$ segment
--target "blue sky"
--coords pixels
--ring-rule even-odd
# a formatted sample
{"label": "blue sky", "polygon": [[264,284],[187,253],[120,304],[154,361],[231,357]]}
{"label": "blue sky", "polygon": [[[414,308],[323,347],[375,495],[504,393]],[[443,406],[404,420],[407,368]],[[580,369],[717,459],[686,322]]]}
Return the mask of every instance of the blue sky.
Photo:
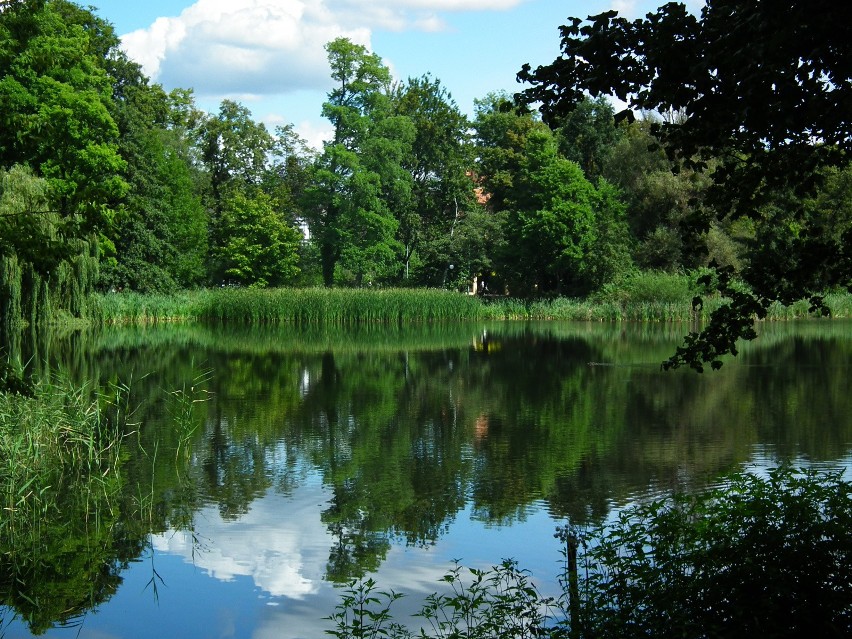
{"label": "blue sky", "polygon": [[551,62],[559,53],[559,27],[570,16],[582,17],[615,8],[628,17],[637,17],[663,3],[646,0],[169,0],[89,0],[99,15],[114,24],[129,56],[141,64],[149,76],[167,88],[193,88],[200,108],[214,113],[223,98],[236,99],[251,109],[254,117],[271,127],[291,123],[314,146],[331,130],[320,109],[331,84],[323,44],[336,37],[346,36],[380,55],[398,80],[430,73],[441,81],[465,113],[472,114],[474,101],[492,91],[518,91],[515,74],[526,61],[534,66]]}

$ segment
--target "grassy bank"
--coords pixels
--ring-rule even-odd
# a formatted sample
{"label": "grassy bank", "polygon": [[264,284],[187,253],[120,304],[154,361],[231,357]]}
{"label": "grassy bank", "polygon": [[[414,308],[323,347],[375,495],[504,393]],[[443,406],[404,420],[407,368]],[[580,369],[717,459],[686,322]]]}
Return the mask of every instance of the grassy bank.
{"label": "grassy bank", "polygon": [[[675,322],[706,320],[725,301],[718,297],[706,297],[702,309],[696,312],[691,302],[699,292],[695,275],[679,274],[640,273],[585,299],[559,298],[540,300],[524,300],[508,297],[475,298],[464,294],[434,289],[258,289],[226,288],[191,291],[170,295],[119,293],[97,295],[94,300],[95,321],[104,324],[148,324],[162,322],[200,322],[325,324],[392,323],[487,319],[500,320],[522,319],[541,320]],[[768,320],[785,320],[809,317],[809,303],[804,300],[791,306],[773,305]],[[852,318],[852,294],[831,294],[825,298],[833,317]]]}
{"label": "grassy bank", "polygon": [[184,292],[173,295],[145,295],[130,293],[98,295],[95,300],[96,320],[105,324],[166,322],[171,321],[199,321],[253,323],[287,322],[305,324],[340,324],[370,322],[403,323],[408,322],[465,319],[478,319],[485,316],[485,309],[478,299],[452,292],[432,289],[262,289],[223,288]]}

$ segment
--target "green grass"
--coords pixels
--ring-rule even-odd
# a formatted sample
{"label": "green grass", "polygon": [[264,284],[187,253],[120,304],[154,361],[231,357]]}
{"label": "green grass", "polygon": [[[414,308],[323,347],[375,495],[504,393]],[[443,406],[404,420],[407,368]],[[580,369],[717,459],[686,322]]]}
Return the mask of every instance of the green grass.
{"label": "green grass", "polygon": [[6,544],[23,530],[35,531],[67,502],[69,494],[94,496],[113,492],[121,458],[126,392],[120,388],[110,397],[89,393],[89,389],[54,380],[34,384],[32,396],[0,391],[0,498],[4,514],[0,521],[0,543]]}
{"label": "green grass", "polygon": [[97,320],[105,324],[166,322],[171,321],[213,321],[251,323],[346,324],[377,322],[402,323],[421,321],[478,319],[486,316],[482,304],[470,296],[434,289],[329,289],[319,288],[297,289],[259,289],[223,288],[181,293],[173,296],[143,295],[132,293],[100,295],[96,298]]}
{"label": "green grass", "polygon": [[[434,289],[367,289],[285,288],[269,289],[227,288],[190,291],[170,295],[127,293],[100,294],[94,297],[95,321],[102,324],[149,324],[171,322],[211,322],[252,324],[283,323],[302,325],[404,324],[418,322],[469,320],[559,320],[582,321],[705,322],[726,300],[717,296],[705,296],[703,306],[697,310],[693,308],[693,298],[702,293],[697,283],[698,273],[678,274],[639,272],[629,276],[617,284],[609,284],[588,299],[561,298],[534,300],[500,297],[481,299],[459,293]],[[772,305],[767,320],[783,320],[810,317],[808,301],[801,301],[789,306]],[[835,318],[852,317],[852,294],[830,294],[825,299]]]}

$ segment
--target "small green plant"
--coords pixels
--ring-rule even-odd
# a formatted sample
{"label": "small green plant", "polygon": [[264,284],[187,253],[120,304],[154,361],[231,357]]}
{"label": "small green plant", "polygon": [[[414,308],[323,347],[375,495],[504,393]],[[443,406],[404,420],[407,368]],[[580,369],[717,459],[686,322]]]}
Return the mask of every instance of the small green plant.
{"label": "small green plant", "polygon": [[[0,393],[10,393],[28,396],[32,396],[33,392],[33,386],[31,382],[25,378],[20,366],[8,361],[4,359],[0,359]],[[4,356],[1,350],[0,352],[0,357]]]}
{"label": "small green plant", "polygon": [[419,635],[447,639],[496,639],[506,637],[521,639],[543,636],[552,620],[550,613],[553,600],[543,597],[534,585],[528,572],[520,569],[514,560],[504,560],[501,564],[488,570],[468,568],[470,579],[465,581],[463,568],[458,563],[442,578],[452,591],[448,594],[431,593],[418,616],[427,620],[431,629],[429,635],[422,628]]}
{"label": "small green plant", "polygon": [[197,405],[209,401],[211,394],[204,386],[212,377],[212,370],[204,370],[197,374],[189,385],[184,384],[181,388],[168,392],[168,409],[174,427],[178,434],[178,441],[175,453],[176,460],[180,457],[182,450],[186,457],[189,453],[188,445],[199,425],[199,421],[196,409]]}
{"label": "small green plant", "polygon": [[390,610],[392,604],[404,595],[390,591],[378,591],[374,580],[369,578],[350,581],[345,588],[340,602],[336,607],[336,612],[325,619],[335,622],[335,628],[325,632],[339,639],[374,639],[383,638],[398,639],[412,636],[401,624],[392,621]]}

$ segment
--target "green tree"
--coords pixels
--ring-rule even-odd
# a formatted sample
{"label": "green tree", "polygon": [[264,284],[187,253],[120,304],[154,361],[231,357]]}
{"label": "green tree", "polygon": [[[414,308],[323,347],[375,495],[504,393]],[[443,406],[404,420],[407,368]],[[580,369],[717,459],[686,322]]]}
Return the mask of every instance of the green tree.
{"label": "green tree", "polygon": [[264,125],[253,120],[249,109],[239,103],[225,99],[221,104],[217,116],[207,118],[201,126],[200,154],[201,159],[209,174],[213,208],[218,211],[227,195],[228,188],[235,185],[239,187],[248,186],[258,187],[263,184],[268,166],[268,155],[273,149],[275,141]]}
{"label": "green tree", "polygon": [[20,0],[3,2],[0,8],[0,170],[4,171],[4,196],[7,202],[0,252],[4,293],[1,323],[8,326],[22,320],[30,323],[53,318],[58,310],[81,316],[96,276],[98,247],[95,234],[107,227],[127,186],[121,175],[125,165],[118,152],[118,130],[110,111],[113,85],[107,71],[109,57],[118,43],[112,27],[86,10],[63,0]]}
{"label": "green tree", "polygon": [[521,113],[514,109],[507,94],[490,94],[484,98],[475,102],[475,112],[474,127],[476,137],[477,179],[493,210],[499,211],[511,208],[515,200],[514,192],[516,179],[525,163],[528,139],[533,132],[548,131],[547,127],[531,113]]}
{"label": "green tree", "polygon": [[403,162],[413,180],[410,208],[396,213],[400,222],[398,237],[403,246],[404,279],[409,280],[413,260],[419,273],[417,279],[421,284],[440,285],[448,265],[457,259],[453,260],[453,242],[445,242],[446,237],[454,237],[457,224],[474,206],[474,185],[471,179],[473,156],[468,132],[470,124],[449,93],[437,79],[425,75],[419,78],[409,78],[407,82],[397,87],[394,96],[395,111],[409,118],[414,125],[415,133],[410,154]]}
{"label": "green tree", "polygon": [[207,248],[207,217],[189,159],[183,151],[182,133],[170,124],[181,116],[172,114],[173,100],[159,85],[150,85],[138,65],[119,55],[112,59],[115,94],[113,110],[121,133],[121,153],[126,162],[125,178],[130,187],[127,197],[118,212],[108,235],[111,250],[102,264],[101,286],[146,291],[156,290],[165,291],[199,284],[204,279]]}
{"label": "green tree", "polygon": [[51,191],[47,180],[35,176],[28,167],[14,166],[8,172],[0,168],[0,332],[6,337],[5,331],[23,322],[32,325],[54,319],[62,312],[78,317],[84,315],[89,295],[97,278],[97,239],[93,237],[87,239],[62,236],[64,227],[61,216],[49,207]]}
{"label": "green tree", "polygon": [[530,114],[518,112],[498,96],[492,96],[478,104],[476,128],[479,143],[480,173],[484,189],[490,196],[488,204],[494,211],[505,213],[504,243],[500,264],[514,291],[588,293],[630,266],[629,245],[630,239],[624,216],[624,209],[613,186],[600,181],[600,191],[585,177],[579,165],[565,158],[559,151],[559,140],[546,125]]}
{"label": "green tree", "polygon": [[647,117],[626,126],[619,140],[611,149],[603,164],[602,175],[621,189],[627,209],[627,216],[631,231],[637,240],[634,256],[639,267],[657,270],[673,271],[696,268],[707,263],[709,255],[725,264],[738,263],[737,257],[725,257],[708,248],[708,231],[695,229],[692,223],[697,205],[706,206],[707,193],[712,181],[709,175],[686,168],[674,172],[657,138],[650,132],[655,119]]}
{"label": "green tree", "polygon": [[513,247],[520,274],[542,291],[562,291],[567,280],[575,279],[584,268],[584,260],[594,240],[595,214],[593,203],[595,196],[594,187],[585,179],[579,165],[559,156],[555,138],[548,132],[538,131],[529,136],[526,162],[516,177],[516,199],[509,215],[509,234],[516,242]]}
{"label": "green tree", "polygon": [[224,199],[219,225],[222,239],[213,256],[218,264],[217,272],[221,272],[223,276],[240,284],[259,287],[289,283],[298,273],[298,250],[302,237],[299,231],[290,225],[275,209],[273,200],[262,192],[249,196],[240,191],[233,191]]}
{"label": "green tree", "polygon": [[339,38],[326,45],[332,78],[336,84],[323,106],[323,114],[334,126],[334,139],[326,144],[314,168],[314,184],[305,192],[305,216],[313,240],[319,248],[323,280],[326,286],[333,285],[338,263],[349,269],[356,284],[376,276],[385,277],[393,272],[399,246],[395,239],[398,223],[391,208],[406,209],[411,188],[411,178],[401,166],[413,139],[413,127],[407,118],[393,115],[390,109],[390,72],[378,56],[344,38]]}
{"label": "green tree", "polygon": [[[689,13],[684,5],[670,2],[645,18],[630,22],[613,11],[591,17],[586,25],[577,17],[561,28],[563,55],[552,63],[533,70],[525,64],[518,78],[533,85],[518,95],[524,103],[539,103],[547,121],[558,121],[587,95],[615,95],[632,109],[682,114],[653,127],[675,168],[705,169],[711,159],[716,161],[710,200],[721,215],[748,216],[769,227],[785,221],[761,218],[762,205],[780,190],[791,190],[799,198],[812,194],[820,179],[819,167],[846,165],[851,143],[849,110],[842,107],[852,101],[852,53],[849,48],[851,9],[826,0],[806,4],[789,0],[781,4],[740,0],[708,0],[699,17]],[[764,317],[767,307],[776,300],[785,303],[809,296],[819,305],[819,293],[831,286],[852,287],[852,275],[848,268],[823,268],[822,251],[846,256],[848,244],[821,238],[818,243],[794,235],[786,248],[797,257],[775,264],[771,276],[751,283],[751,292],[732,287],[731,270],[720,270],[716,285],[732,299],[700,334],[690,334],[667,367],[689,364],[700,371],[706,361],[717,369],[722,353],[735,352],[737,338],[754,339],[753,316]],[[784,213],[799,221],[808,217],[808,210],[801,206]],[[711,228],[709,212],[694,221],[700,231]]]}
{"label": "green tree", "polygon": [[614,109],[604,96],[600,96],[595,99],[586,98],[579,102],[574,110],[564,116],[558,124],[557,134],[562,155],[580,165],[587,179],[594,181],[603,174],[603,168],[613,148],[621,138],[623,131],[616,124],[614,118]]}
{"label": "green tree", "polygon": [[4,70],[0,83],[0,166],[7,169],[16,164],[28,165],[50,185],[51,207],[61,214],[65,235],[80,237],[104,226],[110,219],[117,203],[127,190],[121,175],[123,162],[118,152],[118,130],[110,112],[112,89],[105,62],[118,43],[112,27],[86,10],[63,0],[21,0],[5,3],[0,12],[0,69]]}

